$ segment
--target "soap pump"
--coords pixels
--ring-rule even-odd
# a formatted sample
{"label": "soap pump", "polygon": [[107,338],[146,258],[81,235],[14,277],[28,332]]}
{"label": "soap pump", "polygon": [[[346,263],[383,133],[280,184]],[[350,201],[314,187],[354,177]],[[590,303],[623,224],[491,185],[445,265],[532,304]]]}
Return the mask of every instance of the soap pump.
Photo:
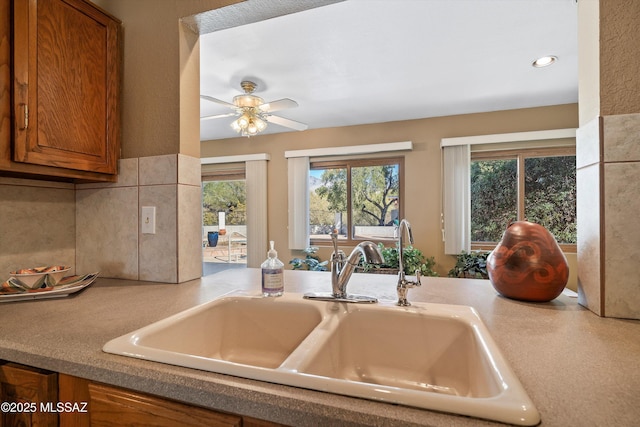
{"label": "soap pump", "polygon": [[274,241],[270,241],[270,249],[268,252],[268,258],[261,264],[262,274],[262,294],[266,297],[275,297],[283,295],[284,289],[284,265],[277,257],[277,252],[274,248]]}

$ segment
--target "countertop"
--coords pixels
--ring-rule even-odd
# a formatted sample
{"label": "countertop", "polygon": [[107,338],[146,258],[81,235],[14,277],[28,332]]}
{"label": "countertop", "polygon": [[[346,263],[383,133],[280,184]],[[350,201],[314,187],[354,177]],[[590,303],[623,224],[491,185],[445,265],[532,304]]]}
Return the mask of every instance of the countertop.
{"label": "countertop", "polygon": [[[182,284],[165,284],[100,278],[85,290],[63,299],[0,303],[0,359],[11,361],[183,401],[209,408],[296,426],[496,426],[501,424],[481,420],[302,389],[167,365],[104,353],[101,348],[107,341],[236,289],[259,293],[260,273],[256,268],[226,271]],[[475,307],[507,360],[540,413],[543,426],[633,426],[640,420],[640,321],[601,318],[577,304],[577,300],[564,294],[549,303],[526,303],[499,297],[488,280],[437,278],[424,278],[422,287],[410,290],[409,299],[415,301],[467,305]],[[349,285],[349,292],[374,295],[381,299],[395,300],[395,276],[363,274],[354,274]],[[286,270],[285,274],[286,292],[330,291],[330,273]]]}

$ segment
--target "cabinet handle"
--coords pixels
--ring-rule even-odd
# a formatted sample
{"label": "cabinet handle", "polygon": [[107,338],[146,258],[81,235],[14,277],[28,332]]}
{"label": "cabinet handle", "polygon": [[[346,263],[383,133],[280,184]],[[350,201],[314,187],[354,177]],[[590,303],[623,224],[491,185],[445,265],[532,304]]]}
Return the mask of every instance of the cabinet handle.
{"label": "cabinet handle", "polygon": [[25,130],[28,128],[29,120],[29,111],[28,104],[21,104],[21,105],[23,109],[23,126],[19,129],[21,130]]}

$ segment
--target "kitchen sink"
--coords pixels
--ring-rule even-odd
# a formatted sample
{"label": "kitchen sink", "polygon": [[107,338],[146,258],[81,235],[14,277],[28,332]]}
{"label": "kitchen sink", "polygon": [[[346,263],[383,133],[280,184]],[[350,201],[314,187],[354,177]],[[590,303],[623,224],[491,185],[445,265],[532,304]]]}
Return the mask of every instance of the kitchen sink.
{"label": "kitchen sink", "polygon": [[345,317],[312,357],[298,370],[309,374],[398,388],[477,398],[486,398],[498,395],[501,390],[501,385],[491,366],[491,361],[483,351],[473,328],[468,327],[464,321],[455,317],[441,317],[417,311],[392,310],[382,313],[378,310],[364,310],[358,309]]}
{"label": "kitchen sink", "polygon": [[169,354],[179,354],[268,368],[277,368],[315,327],[321,322],[322,316],[320,307],[273,299],[233,297],[218,300],[195,308],[168,320],[157,323],[145,333],[135,335],[136,347],[161,350]]}
{"label": "kitchen sink", "polygon": [[408,307],[396,307],[392,301],[365,305],[303,299],[302,295],[289,293],[277,298],[238,294],[224,296],[165,319],[108,342],[103,348],[105,352],[247,378],[392,403],[471,416],[519,425],[537,425],[540,421],[539,414],[497,347],[475,310],[468,306],[416,303]]}

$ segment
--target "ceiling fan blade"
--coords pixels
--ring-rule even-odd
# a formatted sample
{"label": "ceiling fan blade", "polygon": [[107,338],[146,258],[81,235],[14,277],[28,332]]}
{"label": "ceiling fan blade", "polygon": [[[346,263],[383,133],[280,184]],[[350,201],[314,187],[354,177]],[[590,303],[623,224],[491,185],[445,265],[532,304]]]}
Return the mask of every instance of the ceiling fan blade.
{"label": "ceiling fan blade", "polygon": [[260,110],[267,112],[277,111],[290,108],[294,108],[298,106],[297,102],[288,98],[282,99],[266,103],[259,106]]}
{"label": "ceiling fan blade", "polygon": [[225,106],[229,108],[233,108],[233,109],[237,108],[234,104],[228,103],[228,102],[217,99],[210,96],[204,95],[200,95],[200,98],[206,100]]}
{"label": "ceiling fan blade", "polygon": [[290,128],[295,130],[302,131],[307,129],[309,127],[306,124],[277,116],[267,116],[266,120],[271,123]]}
{"label": "ceiling fan blade", "polygon": [[199,119],[203,120],[208,120],[221,118],[228,117],[236,115],[235,111],[234,113],[219,114],[217,115],[204,116]]}

